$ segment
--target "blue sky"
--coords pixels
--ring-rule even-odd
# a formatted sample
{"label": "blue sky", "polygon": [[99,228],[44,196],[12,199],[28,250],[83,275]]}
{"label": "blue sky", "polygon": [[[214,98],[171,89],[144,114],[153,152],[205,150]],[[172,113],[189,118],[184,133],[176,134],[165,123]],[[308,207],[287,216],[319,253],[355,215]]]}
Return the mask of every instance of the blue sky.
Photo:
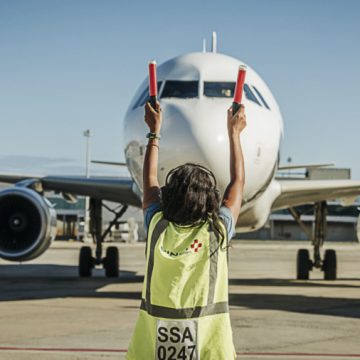
{"label": "blue sky", "polygon": [[[281,108],[285,123],[285,136],[282,147],[282,163],[290,155],[295,163],[335,162],[339,167],[351,167],[355,178],[360,178],[360,163],[357,152],[360,129],[360,93],[359,89],[360,77],[360,1],[309,0],[195,1],[172,1],[54,0],[0,0],[0,170],[53,171],[57,162],[63,170],[83,167],[85,143],[82,133],[87,128],[93,129],[92,154],[93,159],[123,160],[123,149],[121,139],[123,117],[135,90],[146,75],[147,61],[153,57],[160,63],[176,55],[202,49],[202,39],[206,37],[209,45],[212,30],[218,32],[218,51],[241,59],[253,67],[270,86]],[[48,158],[57,160],[48,168]]]}

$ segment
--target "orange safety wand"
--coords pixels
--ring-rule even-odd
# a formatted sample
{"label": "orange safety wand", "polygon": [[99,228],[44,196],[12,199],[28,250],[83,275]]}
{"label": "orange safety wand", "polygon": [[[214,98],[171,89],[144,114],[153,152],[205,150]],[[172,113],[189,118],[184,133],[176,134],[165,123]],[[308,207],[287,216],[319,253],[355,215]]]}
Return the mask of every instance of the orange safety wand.
{"label": "orange safety wand", "polygon": [[154,60],[149,62],[149,101],[151,105],[155,110],[156,108],[157,94],[157,83],[156,64],[156,60],[155,62]]}
{"label": "orange safety wand", "polygon": [[246,72],[246,66],[244,65],[240,65],[239,68],[236,86],[235,89],[233,102],[232,106],[233,114],[234,114],[239,110],[242,98],[244,84],[245,80]]}

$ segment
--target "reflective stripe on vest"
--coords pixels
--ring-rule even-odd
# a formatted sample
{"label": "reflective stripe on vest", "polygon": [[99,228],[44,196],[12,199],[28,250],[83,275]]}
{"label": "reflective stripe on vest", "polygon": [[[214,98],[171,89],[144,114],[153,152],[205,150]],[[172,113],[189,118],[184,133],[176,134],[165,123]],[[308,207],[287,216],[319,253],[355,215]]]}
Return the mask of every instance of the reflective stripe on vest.
{"label": "reflective stripe on vest", "polygon": [[151,235],[150,242],[147,249],[148,255],[148,261],[146,281],[146,286],[145,299],[142,299],[141,304],[141,309],[145,311],[152,316],[171,319],[182,319],[199,318],[205,316],[226,313],[228,313],[229,310],[227,301],[218,302],[214,303],[215,291],[215,286],[218,274],[218,260],[220,243],[218,233],[210,227],[210,256],[209,279],[208,296],[206,306],[197,306],[189,308],[173,308],[152,304],[151,303],[151,283],[154,266],[154,258],[155,248],[158,240],[169,224],[169,221],[161,217],[157,223],[156,223]]}

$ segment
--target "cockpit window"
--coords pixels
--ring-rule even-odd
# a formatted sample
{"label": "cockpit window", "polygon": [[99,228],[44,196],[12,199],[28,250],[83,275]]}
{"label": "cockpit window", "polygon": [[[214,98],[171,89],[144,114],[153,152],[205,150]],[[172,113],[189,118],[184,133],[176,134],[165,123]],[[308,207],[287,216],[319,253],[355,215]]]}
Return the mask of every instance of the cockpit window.
{"label": "cockpit window", "polygon": [[[134,109],[141,106],[145,105],[145,104],[149,97],[149,90],[148,85],[143,92],[140,95],[138,99],[135,103],[133,107],[133,109]],[[159,93],[161,86],[162,82],[160,80],[157,84],[158,92]]]}
{"label": "cockpit window", "polygon": [[268,110],[271,110],[269,106],[262,95],[259,91],[255,86],[252,86],[254,90],[264,105]]}
{"label": "cockpit window", "polygon": [[[235,86],[235,82],[204,82],[204,95],[208,97],[225,98],[231,98],[234,96]],[[253,92],[248,84],[244,84],[244,92],[247,99],[254,102],[260,106],[262,106],[260,102]],[[268,105],[264,102],[264,106]],[[255,88],[253,89],[258,93]],[[262,99],[260,96],[259,94],[260,99]]]}
{"label": "cockpit window", "polygon": [[198,97],[198,81],[181,81],[169,80],[165,82],[164,88],[162,92],[161,98],[193,98]]}
{"label": "cockpit window", "polygon": [[235,87],[235,83],[233,82],[204,82],[204,95],[208,97],[228,98],[232,98],[234,94]]}
{"label": "cockpit window", "polygon": [[256,103],[260,106],[261,106],[261,104],[252,91],[249,86],[250,85],[244,84],[244,92],[247,99]]}

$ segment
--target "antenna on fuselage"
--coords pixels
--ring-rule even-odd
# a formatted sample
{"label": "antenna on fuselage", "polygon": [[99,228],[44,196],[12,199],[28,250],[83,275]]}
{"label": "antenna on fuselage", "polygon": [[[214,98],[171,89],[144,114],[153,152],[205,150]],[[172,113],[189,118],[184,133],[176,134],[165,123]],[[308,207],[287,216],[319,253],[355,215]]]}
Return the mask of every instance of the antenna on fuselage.
{"label": "antenna on fuselage", "polygon": [[212,47],[211,51],[214,53],[218,52],[217,51],[217,36],[216,32],[213,32],[212,35]]}
{"label": "antenna on fuselage", "polygon": [[203,38],[203,48],[202,52],[205,53],[206,51],[206,38]]}

